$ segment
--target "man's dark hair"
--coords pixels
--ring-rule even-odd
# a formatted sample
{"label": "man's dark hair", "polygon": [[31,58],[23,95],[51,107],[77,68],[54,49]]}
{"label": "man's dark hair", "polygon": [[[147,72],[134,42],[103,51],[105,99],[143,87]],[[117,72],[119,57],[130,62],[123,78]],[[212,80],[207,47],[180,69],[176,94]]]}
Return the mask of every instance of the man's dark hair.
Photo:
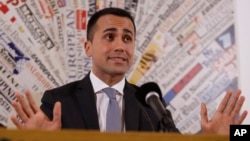
{"label": "man's dark hair", "polygon": [[135,32],[136,30],[136,29],[133,17],[130,14],[130,13],[125,10],[120,8],[111,7],[109,8],[105,8],[96,12],[97,13],[93,14],[91,18],[89,19],[87,27],[87,40],[92,41],[93,39],[94,32],[96,23],[100,17],[111,14],[112,15],[123,17],[129,18],[132,22],[134,27]]}

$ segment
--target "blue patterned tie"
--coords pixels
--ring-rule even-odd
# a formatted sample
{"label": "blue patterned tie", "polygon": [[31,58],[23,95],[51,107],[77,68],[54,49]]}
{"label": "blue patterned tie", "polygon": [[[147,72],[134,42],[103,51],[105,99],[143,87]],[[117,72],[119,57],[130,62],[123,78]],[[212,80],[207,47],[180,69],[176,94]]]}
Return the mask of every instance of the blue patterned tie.
{"label": "blue patterned tie", "polygon": [[119,105],[116,99],[116,90],[112,88],[108,87],[109,88],[105,88],[102,90],[106,93],[110,100],[109,101],[108,109],[107,109],[106,126],[106,131],[115,131],[120,132],[121,130],[121,114],[120,110]]}

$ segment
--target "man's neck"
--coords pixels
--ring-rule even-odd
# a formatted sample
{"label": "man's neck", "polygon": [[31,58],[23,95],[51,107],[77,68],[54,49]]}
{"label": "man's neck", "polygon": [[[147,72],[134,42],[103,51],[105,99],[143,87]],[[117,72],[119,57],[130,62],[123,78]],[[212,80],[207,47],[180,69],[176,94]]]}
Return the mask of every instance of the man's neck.
{"label": "man's neck", "polygon": [[117,75],[103,74],[99,74],[93,71],[92,71],[94,75],[104,82],[105,83],[111,87],[112,86],[118,83],[123,79],[124,79],[125,75]]}

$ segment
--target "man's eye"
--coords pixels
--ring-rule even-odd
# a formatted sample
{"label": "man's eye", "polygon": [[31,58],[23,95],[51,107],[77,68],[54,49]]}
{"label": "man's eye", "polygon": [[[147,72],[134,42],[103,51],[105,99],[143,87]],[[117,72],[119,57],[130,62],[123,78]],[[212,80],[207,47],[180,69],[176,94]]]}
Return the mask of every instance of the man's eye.
{"label": "man's eye", "polygon": [[114,38],[115,37],[111,34],[109,34],[104,37],[108,40],[113,40]]}
{"label": "man's eye", "polygon": [[129,36],[125,36],[124,38],[124,42],[127,42],[125,43],[130,42],[132,41],[132,38]]}

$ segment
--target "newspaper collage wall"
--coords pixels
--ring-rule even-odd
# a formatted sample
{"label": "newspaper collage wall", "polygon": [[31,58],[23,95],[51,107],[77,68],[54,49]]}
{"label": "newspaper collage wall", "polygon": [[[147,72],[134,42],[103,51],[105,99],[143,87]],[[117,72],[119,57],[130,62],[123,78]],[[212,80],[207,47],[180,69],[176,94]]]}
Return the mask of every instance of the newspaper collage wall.
{"label": "newspaper collage wall", "polygon": [[37,94],[42,95],[45,90],[57,87],[69,82],[81,79],[88,73],[91,68],[91,60],[84,53],[83,47],[85,40],[86,28],[86,24],[88,20],[94,12],[106,7],[117,7],[124,8],[132,14],[135,20],[137,27],[137,31],[135,57],[135,63],[127,74],[127,79],[132,83],[140,85],[149,81],[154,81],[158,83],[162,91],[164,99],[168,105],[165,107],[171,110],[175,123],[182,133],[198,133],[200,130],[200,102],[204,102],[208,105],[209,115],[213,113],[225,91],[229,89],[236,89],[238,85],[237,48],[235,41],[234,15],[233,0],[227,0],[119,0],[0,0],[0,123],[6,127],[9,114],[13,109],[11,105],[11,101],[15,100],[15,91],[24,92],[25,88]]}

